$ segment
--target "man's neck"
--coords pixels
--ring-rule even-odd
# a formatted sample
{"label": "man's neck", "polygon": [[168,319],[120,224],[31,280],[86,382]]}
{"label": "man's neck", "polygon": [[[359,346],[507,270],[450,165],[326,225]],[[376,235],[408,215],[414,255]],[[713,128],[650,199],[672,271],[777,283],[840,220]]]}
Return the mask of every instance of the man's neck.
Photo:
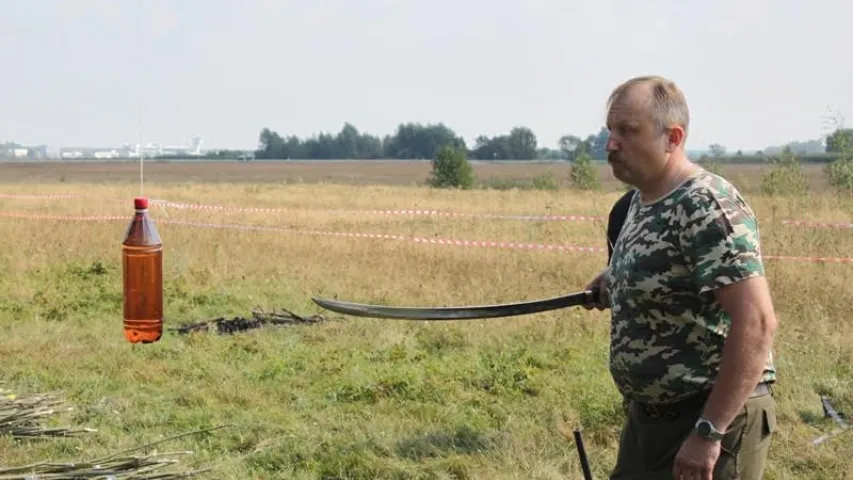
{"label": "man's neck", "polygon": [[640,192],[642,201],[647,202],[656,200],[667,194],[683,182],[693,173],[698,170],[698,166],[692,163],[683,155],[676,156],[674,155],[665,166],[662,171],[660,176],[653,183],[637,188]]}

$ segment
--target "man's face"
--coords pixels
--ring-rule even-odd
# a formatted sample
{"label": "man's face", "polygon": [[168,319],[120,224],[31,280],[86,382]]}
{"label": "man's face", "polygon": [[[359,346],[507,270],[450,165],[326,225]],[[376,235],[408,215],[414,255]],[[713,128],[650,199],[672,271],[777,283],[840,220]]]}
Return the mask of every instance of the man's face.
{"label": "man's face", "polygon": [[667,146],[668,140],[666,133],[655,124],[649,105],[649,93],[643,88],[634,87],[619,98],[613,103],[608,114],[607,126],[610,132],[606,147],[608,154],[608,161],[615,177],[623,182],[636,187],[648,184],[659,176],[669,157]]}

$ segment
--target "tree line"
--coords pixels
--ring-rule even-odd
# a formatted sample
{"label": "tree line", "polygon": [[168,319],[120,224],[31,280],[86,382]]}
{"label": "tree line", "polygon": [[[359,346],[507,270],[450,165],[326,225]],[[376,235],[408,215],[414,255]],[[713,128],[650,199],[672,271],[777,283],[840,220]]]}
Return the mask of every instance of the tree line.
{"label": "tree line", "polygon": [[353,125],[346,122],[337,134],[320,133],[304,139],[294,135],[282,135],[268,128],[263,128],[260,133],[258,149],[254,152],[257,159],[418,159],[433,160],[443,147],[450,146],[466,153],[467,158],[482,160],[571,160],[581,153],[585,153],[594,160],[606,160],[605,149],[608,133],[604,127],[597,133],[582,137],[566,133],[557,142],[557,148],[544,147],[531,129],[523,126],[514,127],[507,133],[490,137],[485,135],[478,136],[472,145],[468,145],[454,130],[442,123],[427,124],[411,123],[400,123],[395,132],[381,137],[360,131]]}
{"label": "tree line", "polygon": [[[543,145],[531,129],[524,126],[516,126],[506,133],[493,136],[479,135],[471,146],[451,128],[442,123],[426,124],[408,122],[399,124],[393,134],[379,136],[359,131],[353,124],[347,123],[335,134],[323,132],[307,138],[300,138],[295,135],[282,135],[269,128],[263,128],[259,135],[259,144],[253,155],[259,159],[434,159],[442,147],[449,146],[466,153],[467,158],[479,160],[573,160],[582,153],[594,160],[605,160],[608,131],[603,126],[598,132],[581,136],[567,133],[558,139],[554,148]],[[809,143],[792,142],[787,146],[806,163],[833,161],[843,149],[842,145],[853,145],[853,129],[843,129],[839,128],[826,138],[826,149],[819,149]],[[747,155],[739,153],[729,155],[722,146],[714,144],[708,156],[731,163],[768,161],[779,153],[770,151]]]}

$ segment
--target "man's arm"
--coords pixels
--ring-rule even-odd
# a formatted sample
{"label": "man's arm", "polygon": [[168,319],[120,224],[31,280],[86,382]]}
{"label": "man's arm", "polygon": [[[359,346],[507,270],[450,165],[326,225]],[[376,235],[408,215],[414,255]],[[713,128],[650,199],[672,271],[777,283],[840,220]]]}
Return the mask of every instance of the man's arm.
{"label": "man's arm", "polygon": [[714,295],[731,318],[731,326],[724,345],[721,366],[714,387],[705,407],[702,417],[710,421],[721,431],[725,431],[751,394],[761,377],[772,346],[777,326],[777,320],[772,303],[768,285],[765,277],[759,276],[718,288]]}
{"label": "man's arm", "polygon": [[[723,349],[721,368],[709,399],[706,403],[703,416],[721,430],[726,431],[731,422],[743,405],[759,380],[769,353],[776,326],[776,319],[771,303],[767,282],[762,275],[749,274],[746,269],[747,278],[737,281],[730,277],[724,285],[713,288],[715,296],[731,318],[731,325]],[[719,457],[721,446],[720,442],[710,442],[694,434],[689,436],[677,453],[673,466],[673,477],[678,478],[689,478],[711,480],[714,466]]]}
{"label": "man's arm", "polygon": [[777,326],[777,322],[760,252],[760,243],[757,219],[741,198],[723,185],[717,190],[710,190],[687,201],[684,206],[683,228],[680,239],[684,254],[688,258],[694,282],[699,292],[711,292],[730,319],[719,371],[702,417],[712,422],[718,429],[725,431],[744,404],[760,379],[769,356]]}

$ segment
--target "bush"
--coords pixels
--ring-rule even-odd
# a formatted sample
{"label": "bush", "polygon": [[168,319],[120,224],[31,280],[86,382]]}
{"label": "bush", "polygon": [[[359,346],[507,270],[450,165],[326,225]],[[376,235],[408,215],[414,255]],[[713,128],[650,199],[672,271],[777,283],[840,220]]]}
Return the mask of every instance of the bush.
{"label": "bush", "polygon": [[828,183],[835,188],[837,193],[843,195],[850,195],[853,191],[853,144],[848,141],[848,137],[844,136],[835,140],[834,143],[839,152],[839,157],[834,161],[824,167],[824,172],[828,179]]}
{"label": "bush", "polygon": [[535,189],[542,190],[558,190],[559,186],[557,181],[553,173],[550,170],[542,174],[536,176],[533,180],[533,185]]}
{"label": "bush", "polygon": [[708,172],[715,174],[721,177],[724,177],[724,171],[721,162],[716,160],[712,160],[708,157],[704,157],[697,163]]}
{"label": "bush", "polygon": [[602,187],[595,167],[590,156],[585,152],[581,152],[572,163],[571,170],[571,180],[574,187],[583,190],[597,190]]}
{"label": "bush", "polygon": [[453,188],[470,189],[474,183],[474,176],[472,168],[463,149],[458,149],[449,145],[440,149],[436,156],[432,162],[432,170],[427,181],[429,186],[437,188]]}
{"label": "bush", "polygon": [[766,195],[801,196],[807,194],[809,190],[808,178],[802,168],[799,160],[787,147],[780,156],[773,158],[774,169],[770,172],[762,177],[761,190]]}

